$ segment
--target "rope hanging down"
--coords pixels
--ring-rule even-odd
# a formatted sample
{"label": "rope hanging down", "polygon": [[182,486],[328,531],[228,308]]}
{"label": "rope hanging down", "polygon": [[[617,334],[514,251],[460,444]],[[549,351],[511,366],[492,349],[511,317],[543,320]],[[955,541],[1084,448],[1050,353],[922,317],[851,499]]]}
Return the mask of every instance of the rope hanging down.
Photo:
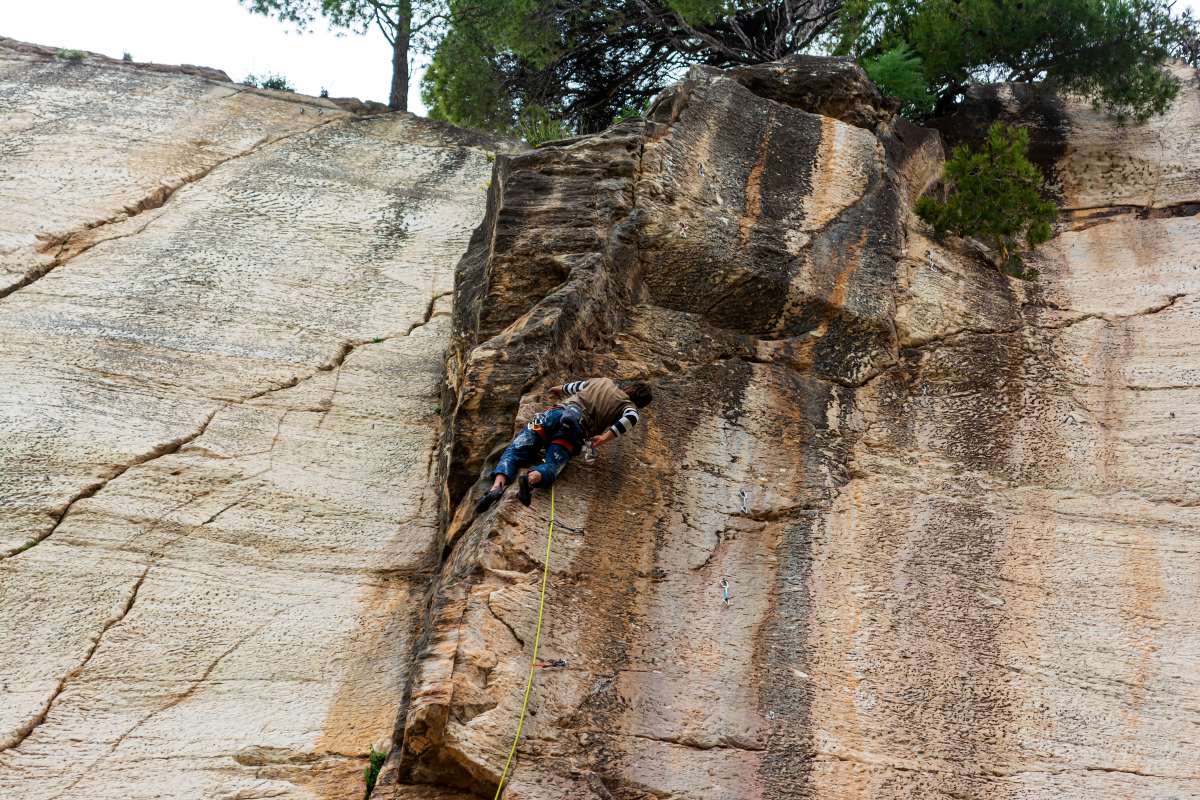
{"label": "rope hanging down", "polygon": [[536,668],[548,579],[552,540],[555,523],[555,505],[554,488],[552,484],[550,492],[550,514],[543,573],[542,577],[535,634],[532,653],[526,685],[516,731],[495,795],[493,800],[499,800],[504,789],[506,780],[520,739],[529,701]]}

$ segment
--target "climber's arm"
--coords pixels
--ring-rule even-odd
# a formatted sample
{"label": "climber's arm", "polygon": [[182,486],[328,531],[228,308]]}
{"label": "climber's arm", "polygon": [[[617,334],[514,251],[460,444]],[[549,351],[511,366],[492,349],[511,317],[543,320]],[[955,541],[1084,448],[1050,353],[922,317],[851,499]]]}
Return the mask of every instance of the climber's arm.
{"label": "climber's arm", "polygon": [[606,430],[601,434],[592,438],[591,445],[597,448],[630,431],[640,420],[639,412],[635,406],[629,405],[624,410],[620,417]]}
{"label": "climber's arm", "polygon": [[585,388],[588,382],[587,380],[579,380],[552,387],[548,390],[550,395],[557,397],[568,396],[575,394]]}

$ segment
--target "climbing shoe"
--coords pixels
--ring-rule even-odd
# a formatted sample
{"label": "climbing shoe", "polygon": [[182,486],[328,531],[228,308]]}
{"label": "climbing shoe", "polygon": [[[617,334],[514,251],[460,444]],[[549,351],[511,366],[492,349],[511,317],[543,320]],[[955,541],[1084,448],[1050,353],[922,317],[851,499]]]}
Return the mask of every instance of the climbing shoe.
{"label": "climbing shoe", "polygon": [[500,499],[504,492],[504,488],[490,490],[483,495],[478,502],[475,509],[476,514],[482,514],[494,505]]}
{"label": "climbing shoe", "polygon": [[518,481],[519,486],[518,491],[518,500],[525,506],[531,506],[532,489],[529,483],[527,475],[521,475]]}

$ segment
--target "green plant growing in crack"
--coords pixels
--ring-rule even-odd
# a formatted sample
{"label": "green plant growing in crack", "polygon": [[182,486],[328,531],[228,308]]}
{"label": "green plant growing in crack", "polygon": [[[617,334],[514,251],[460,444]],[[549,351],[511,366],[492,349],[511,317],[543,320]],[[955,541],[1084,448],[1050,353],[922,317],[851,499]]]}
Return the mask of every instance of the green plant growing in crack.
{"label": "green plant growing in crack", "polygon": [[364,800],[368,800],[371,796],[382,767],[387,757],[387,753],[383,751],[377,751],[372,747],[368,756],[369,763],[364,769],[364,775],[365,787]]}
{"label": "green plant growing in crack", "polygon": [[70,61],[82,61],[85,57],[86,54],[82,51],[74,49],[59,49],[56,54],[59,58]]}

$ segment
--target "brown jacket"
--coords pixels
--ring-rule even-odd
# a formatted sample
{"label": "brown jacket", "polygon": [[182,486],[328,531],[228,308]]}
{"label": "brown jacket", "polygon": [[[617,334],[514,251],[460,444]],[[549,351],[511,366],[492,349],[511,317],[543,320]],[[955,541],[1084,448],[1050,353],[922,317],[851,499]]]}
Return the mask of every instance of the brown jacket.
{"label": "brown jacket", "polygon": [[589,437],[598,435],[618,421],[627,410],[636,408],[627,395],[610,378],[589,378],[581,390],[567,398],[563,403],[577,405],[583,412],[584,433]]}

